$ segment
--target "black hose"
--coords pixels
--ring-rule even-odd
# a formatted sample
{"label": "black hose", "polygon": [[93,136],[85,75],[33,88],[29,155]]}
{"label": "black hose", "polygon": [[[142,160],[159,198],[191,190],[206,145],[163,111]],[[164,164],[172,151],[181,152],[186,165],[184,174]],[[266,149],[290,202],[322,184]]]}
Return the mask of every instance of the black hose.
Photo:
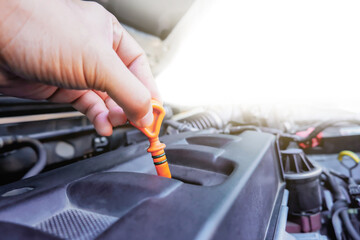
{"label": "black hose", "polygon": [[[337,239],[341,239],[341,233],[342,229],[340,225],[338,224],[337,223],[336,218],[337,220],[339,214],[342,221],[342,222],[350,236],[355,240],[360,240],[360,236],[352,224],[350,220],[348,212],[347,213],[348,208],[347,203],[345,199],[346,199],[335,179],[333,175],[332,175],[328,172],[324,170],[323,172],[326,177],[327,177],[327,181],[329,185],[329,189],[333,195],[334,197],[334,203],[332,209],[332,220],[334,229]],[[331,173],[334,174],[334,172]]]}
{"label": "black hose", "polygon": [[28,178],[34,176],[38,174],[45,168],[47,160],[46,151],[44,147],[41,143],[40,141],[31,138],[19,136],[14,137],[10,136],[11,137],[6,137],[0,138],[0,149],[4,151],[8,151],[24,147],[29,147],[33,149],[36,153],[37,155],[37,161],[33,167],[21,178],[23,179]]}
{"label": "black hose", "polygon": [[341,209],[340,215],[343,221],[343,223],[347,231],[351,237],[352,239],[356,240],[360,240],[360,236],[359,234],[354,227],[350,219],[349,215],[347,211],[348,210],[347,208],[342,210]]}
{"label": "black hose", "polygon": [[184,123],[193,128],[201,130],[210,129],[208,128],[222,129],[222,128],[224,124],[222,118],[216,113],[212,111],[206,111],[198,113],[197,113],[182,119],[180,119],[177,121]]}
{"label": "black hose", "polygon": [[260,128],[255,126],[230,126],[232,127],[225,128],[224,133],[229,134],[239,134],[245,131],[254,131],[261,132]]}
{"label": "black hose", "polygon": [[34,176],[38,174],[45,168],[47,160],[46,151],[43,145],[37,140],[29,138],[20,138],[19,140],[18,138],[18,143],[25,145],[23,146],[28,146],[30,147],[36,152],[38,159],[34,166],[21,178],[23,179],[28,178]]}
{"label": "black hose", "polygon": [[343,174],[333,170],[330,170],[329,173],[338,178],[346,182],[347,184],[349,180],[349,177]]}
{"label": "black hose", "polygon": [[[342,220],[339,215],[341,211],[349,209],[346,207],[346,203],[337,201],[334,205],[336,205],[336,206],[332,208],[331,220],[335,236],[337,240],[343,240],[343,227]],[[340,206],[343,205],[345,206]]]}
{"label": "black hose", "polygon": [[177,122],[179,121],[172,120],[168,119],[170,120],[166,120],[162,123],[165,125],[172,127],[181,132],[188,131],[198,131],[198,129],[191,126],[185,123]]}
{"label": "black hose", "polygon": [[332,194],[333,194],[335,202],[336,201],[340,200],[342,201],[346,199],[341,191],[341,190],[334,177],[335,176],[333,176],[325,170],[323,170],[323,174],[327,177],[327,181],[329,185],[329,189]]}

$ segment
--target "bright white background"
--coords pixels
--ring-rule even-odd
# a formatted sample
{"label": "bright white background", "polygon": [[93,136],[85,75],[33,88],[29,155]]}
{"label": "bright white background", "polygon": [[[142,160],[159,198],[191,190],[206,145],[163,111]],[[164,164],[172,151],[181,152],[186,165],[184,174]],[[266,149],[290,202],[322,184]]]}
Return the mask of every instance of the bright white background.
{"label": "bright white background", "polygon": [[241,103],[245,104],[264,103],[308,103],[341,105],[360,109],[358,92],[360,83],[360,1],[323,1],[311,0],[291,1],[287,0],[281,1],[229,1],[219,0],[217,1],[203,1],[189,13],[197,17],[188,24],[176,52],[166,68],[158,75],[157,80],[161,92],[165,100],[170,103],[193,105],[204,104]]}

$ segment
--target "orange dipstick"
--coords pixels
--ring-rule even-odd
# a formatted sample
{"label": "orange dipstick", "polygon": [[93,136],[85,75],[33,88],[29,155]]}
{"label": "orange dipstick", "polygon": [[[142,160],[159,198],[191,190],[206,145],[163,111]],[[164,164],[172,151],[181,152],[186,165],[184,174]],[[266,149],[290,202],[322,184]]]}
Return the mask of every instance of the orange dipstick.
{"label": "orange dipstick", "polygon": [[[165,115],[165,110],[159,102],[153,99],[152,102],[154,120],[151,126],[143,128],[137,128],[147,136],[149,140],[150,145],[147,151],[151,153],[157,173],[160,176],[164,177],[171,178],[171,175],[167,160],[164,149],[166,145],[160,142],[158,136],[160,131],[161,125]],[[137,127],[133,123],[129,122],[134,126]]]}

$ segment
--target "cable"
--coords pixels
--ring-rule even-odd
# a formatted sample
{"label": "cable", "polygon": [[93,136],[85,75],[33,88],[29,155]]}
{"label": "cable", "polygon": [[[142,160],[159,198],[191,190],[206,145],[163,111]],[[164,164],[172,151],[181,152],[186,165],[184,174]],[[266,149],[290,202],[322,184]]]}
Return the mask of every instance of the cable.
{"label": "cable", "polygon": [[312,140],[312,139],[316,138],[318,134],[325,130],[326,128],[330,127],[339,123],[351,123],[355,124],[360,125],[360,119],[343,119],[339,120],[332,120],[324,121],[315,126],[313,131],[310,134],[305,137],[300,136],[295,134],[287,133],[280,133],[280,137],[283,144],[285,148],[290,142],[295,142],[298,144],[303,144],[311,146]]}
{"label": "cable", "polygon": [[348,208],[347,204],[345,199],[346,199],[339,186],[336,182],[333,176],[331,175],[332,174],[338,177],[342,179],[343,176],[339,175],[341,174],[334,174],[335,172],[330,173],[326,171],[323,171],[324,175],[327,177],[327,181],[329,185],[329,189],[332,193],[334,196],[334,201],[335,199],[332,209],[332,220],[333,226],[335,233],[337,239],[341,239],[342,228],[339,222],[339,214],[341,219],[341,220],[347,231],[352,238],[356,240],[360,240],[360,236],[352,224],[350,220],[348,212],[347,213]]}
{"label": "cable", "polygon": [[47,160],[46,151],[43,145],[40,141],[46,141],[57,138],[77,134],[81,134],[91,132],[95,132],[95,129],[93,125],[82,126],[74,127],[70,129],[66,129],[51,131],[40,133],[30,134],[26,136],[10,136],[0,137],[0,152],[6,152],[24,147],[29,147],[33,149],[36,153],[37,157],[37,161],[35,164],[22,178],[26,178],[31,177],[38,174],[45,168]]}
{"label": "cable", "polygon": [[354,227],[350,219],[349,214],[347,211],[349,209],[345,208],[347,209],[342,209],[340,212],[341,219],[343,220],[343,223],[347,231],[351,237],[352,239],[356,240],[360,240],[360,236],[359,234]]}
{"label": "cable", "polygon": [[44,147],[38,140],[27,138],[22,138],[18,139],[18,141],[19,144],[23,144],[24,146],[28,146],[30,147],[36,152],[38,159],[34,166],[21,178],[23,179],[28,178],[34,176],[38,174],[45,168],[46,164],[46,151]]}
{"label": "cable", "polygon": [[38,174],[45,168],[47,160],[46,151],[44,147],[41,143],[40,141],[28,137],[18,136],[10,136],[8,137],[4,137],[0,138],[0,149],[3,151],[9,151],[20,148],[25,147],[29,147],[33,149],[36,153],[38,158],[36,163],[35,164],[22,178],[23,179],[28,178],[34,176]]}
{"label": "cable", "polygon": [[345,200],[345,198],[343,194],[340,189],[339,185],[337,184],[335,179],[330,173],[325,170],[323,170],[323,174],[327,177],[327,181],[329,185],[329,189],[334,196],[334,199],[335,201],[340,200]]}
{"label": "cable", "polygon": [[329,173],[338,178],[346,182],[350,181],[349,180],[349,177],[341,173],[337,172],[333,170],[329,170]]}
{"label": "cable", "polygon": [[360,125],[360,120],[356,119],[343,119],[341,120],[330,120],[322,122],[316,126],[314,130],[306,137],[302,138],[299,139],[298,142],[303,143],[309,142],[310,141],[314,138],[321,132],[325,130],[327,128],[339,123],[352,123]]}

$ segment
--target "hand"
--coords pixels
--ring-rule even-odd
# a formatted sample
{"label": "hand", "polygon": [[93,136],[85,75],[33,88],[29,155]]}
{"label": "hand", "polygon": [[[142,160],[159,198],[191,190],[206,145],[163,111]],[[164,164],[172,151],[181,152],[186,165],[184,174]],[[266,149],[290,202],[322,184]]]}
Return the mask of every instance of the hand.
{"label": "hand", "polygon": [[140,127],[149,126],[153,120],[151,98],[161,100],[148,64],[145,53],[113,16],[97,3],[84,1],[58,0],[45,1],[39,0],[0,0],[0,92],[17,97],[36,99],[46,99],[53,102],[71,103],[73,107],[85,114],[94,125],[99,134],[107,136],[112,134],[112,127],[124,124],[127,118]]}

